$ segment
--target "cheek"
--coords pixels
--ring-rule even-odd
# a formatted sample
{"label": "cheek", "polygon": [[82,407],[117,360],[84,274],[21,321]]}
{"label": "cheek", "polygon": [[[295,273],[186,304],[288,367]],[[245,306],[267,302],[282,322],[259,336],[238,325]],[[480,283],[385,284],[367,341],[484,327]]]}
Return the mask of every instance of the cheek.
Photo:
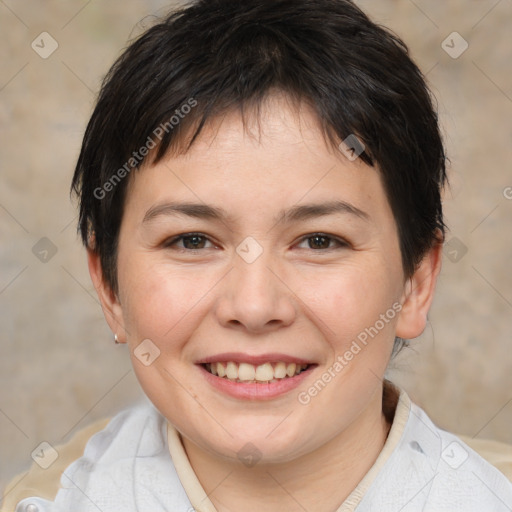
{"label": "cheek", "polygon": [[128,333],[128,339],[133,343],[140,342],[140,338],[148,338],[153,340],[159,345],[166,339],[179,339],[190,326],[190,322],[195,315],[190,314],[199,312],[207,300],[208,278],[202,279],[196,275],[192,276],[185,276],[174,271],[164,264],[152,264],[143,260],[133,260],[130,264],[119,270],[126,279],[120,281],[120,287],[122,292],[123,313]]}
{"label": "cheek", "polygon": [[141,386],[146,394],[159,409],[175,420],[174,424],[181,424],[167,409],[169,405],[169,396],[173,396],[173,406],[184,413],[190,410],[197,414],[189,394],[183,391],[183,386],[190,377],[188,364],[183,362],[188,360],[187,344],[194,334],[206,311],[210,307],[208,301],[208,279],[185,276],[172,270],[166,265],[148,263],[144,266],[144,261],[134,259],[123,270],[126,277],[123,284],[126,299],[123,304],[123,313],[128,332],[128,341],[133,367]]}
{"label": "cheek", "polygon": [[302,274],[301,298],[306,306],[305,311],[311,318],[322,330],[327,339],[341,347],[334,347],[336,351],[377,323],[378,331],[382,331],[382,335],[392,335],[396,321],[396,315],[393,306],[400,294],[400,290],[396,285],[395,272],[385,271],[381,263],[372,261],[359,264],[348,264],[324,275],[312,274],[308,277]]}

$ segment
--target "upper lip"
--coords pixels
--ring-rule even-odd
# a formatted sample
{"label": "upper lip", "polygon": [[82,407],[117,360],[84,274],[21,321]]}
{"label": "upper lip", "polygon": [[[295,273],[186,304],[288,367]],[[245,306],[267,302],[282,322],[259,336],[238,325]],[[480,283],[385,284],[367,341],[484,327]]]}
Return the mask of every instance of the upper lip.
{"label": "upper lip", "polygon": [[248,363],[257,366],[269,362],[278,362],[302,364],[313,364],[313,362],[309,360],[285,354],[277,353],[272,353],[256,355],[252,355],[235,352],[230,352],[228,353],[223,353],[214,355],[198,360],[195,364],[204,364],[222,362]]}

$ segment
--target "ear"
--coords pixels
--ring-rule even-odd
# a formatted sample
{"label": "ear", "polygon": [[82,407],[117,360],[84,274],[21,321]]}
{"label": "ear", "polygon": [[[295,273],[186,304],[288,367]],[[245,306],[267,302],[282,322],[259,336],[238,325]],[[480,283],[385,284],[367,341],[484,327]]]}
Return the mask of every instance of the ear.
{"label": "ear", "polygon": [[407,280],[401,302],[402,304],[402,309],[397,323],[396,336],[406,339],[412,339],[417,337],[424,331],[427,321],[427,315],[433,299],[438,276],[441,270],[442,250],[442,243],[438,242],[426,253],[413,275]]}
{"label": "ear", "polygon": [[120,343],[126,343],[126,334],[121,305],[117,296],[105,280],[103,274],[99,254],[90,249],[87,250],[88,265],[90,276],[100,301],[105,318],[113,333],[117,335],[117,341]]}

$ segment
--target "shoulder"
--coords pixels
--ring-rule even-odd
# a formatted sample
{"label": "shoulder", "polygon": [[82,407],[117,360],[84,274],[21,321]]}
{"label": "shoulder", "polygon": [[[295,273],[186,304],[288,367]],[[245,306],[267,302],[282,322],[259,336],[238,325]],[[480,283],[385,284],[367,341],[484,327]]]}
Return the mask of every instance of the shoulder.
{"label": "shoulder", "polygon": [[[512,482],[481,455],[487,455],[493,462],[499,462],[500,467],[510,467],[512,460],[505,455],[499,460],[497,451],[502,443],[486,442],[473,442],[474,447],[482,449],[484,453],[480,454],[461,438],[436,426],[421,408],[412,403],[411,410],[411,424],[410,435],[417,438],[420,446],[425,439],[430,438],[432,442],[426,444],[425,454],[431,464],[432,470],[432,483],[426,487],[428,494],[426,511],[480,510],[483,505],[489,508],[492,504],[492,510],[509,510],[512,503]],[[512,447],[509,446],[508,457],[512,456]]]}
{"label": "shoulder", "polygon": [[95,434],[103,430],[109,422],[108,418],[98,421],[79,431],[65,444],[55,446],[54,448],[58,456],[54,463],[46,469],[34,462],[28,470],[12,479],[5,488],[3,496],[2,509],[3,512],[10,512],[15,510],[17,503],[26,498],[34,496],[38,496],[44,499],[53,500],[58,491],[60,484],[60,477],[63,472],[71,463],[82,455],[85,447],[90,438]]}
{"label": "shoulder", "polygon": [[477,439],[467,436],[460,435],[459,438],[488,462],[503,474],[512,482],[512,445],[492,440],[482,439]]}
{"label": "shoulder", "polygon": [[[113,417],[106,427],[94,435],[86,446],[83,457],[107,465],[114,461],[118,460],[120,452],[126,457],[132,456],[136,453],[143,456],[162,450],[166,437],[166,419],[149,403],[144,403],[124,410]],[[142,435],[148,431],[157,434],[146,436]]]}
{"label": "shoulder", "polygon": [[57,454],[56,460],[48,468],[43,468],[35,462],[27,471],[14,477],[7,485],[4,491],[1,512],[14,512],[18,503],[27,498],[36,496],[45,500],[53,501],[60,489],[61,477],[64,471],[74,462],[82,456],[91,439],[95,438],[94,451],[100,455],[110,453],[108,448],[115,443],[120,431],[131,432],[135,435],[149,422],[156,428],[162,428],[162,418],[153,407],[146,405],[139,405],[124,410],[112,418],[100,420],[78,431],[67,443],[53,447]]}
{"label": "shoulder", "polygon": [[[512,484],[504,474],[486,460],[459,437],[438,427],[419,406],[411,402],[405,391],[401,390],[399,402],[396,409],[391,430],[388,439],[394,441],[393,451],[388,458],[362,500],[360,510],[366,512],[374,509],[375,504],[379,504],[379,510],[399,510],[405,512],[479,512],[483,510],[491,512],[510,512],[512,503]],[[482,446],[488,450],[484,453],[489,454],[489,446]]]}

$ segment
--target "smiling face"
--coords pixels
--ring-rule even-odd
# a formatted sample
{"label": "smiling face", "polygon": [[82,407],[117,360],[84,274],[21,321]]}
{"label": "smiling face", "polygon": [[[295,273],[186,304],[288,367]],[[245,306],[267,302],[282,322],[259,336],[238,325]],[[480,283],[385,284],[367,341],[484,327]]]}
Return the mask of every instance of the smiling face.
{"label": "smiling face", "polygon": [[[313,113],[303,107],[299,112],[282,99],[274,98],[263,105],[259,128],[244,126],[238,112],[225,116],[220,123],[206,127],[187,154],[169,156],[131,176],[120,234],[118,254],[119,298],[114,297],[101,280],[98,258],[90,252],[90,269],[112,328],[130,347],[134,369],[144,390],[153,403],[193,445],[215,457],[236,459],[238,451],[247,443],[254,444],[267,462],[292,460],[311,453],[342,436],[356,435],[381,417],[382,380],[396,335],[412,338],[421,332],[431,299],[436,259],[428,258],[425,273],[407,281],[403,274],[397,228],[377,170],[358,160],[353,162],[326,144]],[[358,343],[360,350],[352,348],[353,358],[344,356],[365,331],[368,343]],[[136,357],[156,349],[160,355],[146,367],[152,356]],[[404,304],[399,314],[395,305]]]}

